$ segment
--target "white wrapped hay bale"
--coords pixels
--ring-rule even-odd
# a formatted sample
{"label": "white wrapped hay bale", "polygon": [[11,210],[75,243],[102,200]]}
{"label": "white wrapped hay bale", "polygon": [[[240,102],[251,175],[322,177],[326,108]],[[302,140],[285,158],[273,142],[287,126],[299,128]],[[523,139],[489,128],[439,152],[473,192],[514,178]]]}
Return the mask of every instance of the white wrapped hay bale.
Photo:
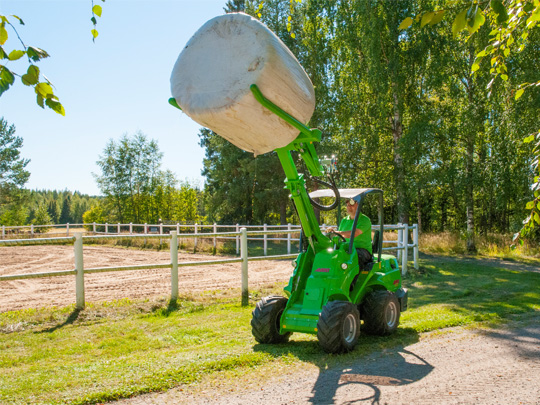
{"label": "white wrapped hay bale", "polygon": [[295,57],[280,39],[259,21],[243,13],[231,13],[211,19],[200,28],[189,41],[179,56],[171,75],[171,93],[183,111],[195,121],[217,133],[242,149],[257,154],[265,153],[288,144],[298,136],[299,131],[263,107],[254,97],[250,90],[250,85],[256,84],[266,98],[302,122],[307,123],[313,114],[315,103],[314,89],[309,78]]}

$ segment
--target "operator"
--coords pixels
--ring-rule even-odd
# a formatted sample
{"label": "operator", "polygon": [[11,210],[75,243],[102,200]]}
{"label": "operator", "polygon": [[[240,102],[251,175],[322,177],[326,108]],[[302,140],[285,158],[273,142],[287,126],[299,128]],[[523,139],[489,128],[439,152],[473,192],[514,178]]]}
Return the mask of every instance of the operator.
{"label": "operator", "polygon": [[[357,251],[359,262],[359,267],[362,268],[368,263],[372,261],[371,221],[367,216],[360,212],[357,225],[354,235],[354,245]],[[335,232],[334,228],[328,228],[326,232],[334,232],[344,237],[349,242],[352,232],[352,227],[356,213],[359,207],[358,202],[352,199],[349,199],[346,204],[346,208],[348,216],[342,220],[339,226],[339,230]]]}

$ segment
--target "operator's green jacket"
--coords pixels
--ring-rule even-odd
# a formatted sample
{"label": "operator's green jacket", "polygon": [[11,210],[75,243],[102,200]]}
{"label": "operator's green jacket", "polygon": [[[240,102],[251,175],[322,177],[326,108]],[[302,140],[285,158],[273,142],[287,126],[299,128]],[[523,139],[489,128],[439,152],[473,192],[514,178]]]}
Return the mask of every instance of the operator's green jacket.
{"label": "operator's green jacket", "polygon": [[[354,242],[355,248],[363,248],[369,251],[369,253],[372,253],[371,228],[372,225],[370,219],[364,214],[360,213],[357,225],[357,228],[361,230],[362,234],[355,237]],[[348,216],[342,220],[339,226],[339,231],[351,231],[355,219]],[[346,241],[349,241],[348,237]]]}

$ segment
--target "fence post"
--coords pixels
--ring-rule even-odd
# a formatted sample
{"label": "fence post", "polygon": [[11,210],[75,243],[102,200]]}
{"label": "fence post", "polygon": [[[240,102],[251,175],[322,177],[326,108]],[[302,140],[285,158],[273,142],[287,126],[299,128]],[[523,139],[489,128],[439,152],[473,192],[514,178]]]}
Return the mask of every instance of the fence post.
{"label": "fence post", "polygon": [[397,258],[398,262],[401,260],[402,256],[402,249],[399,249],[404,245],[402,244],[403,238],[403,234],[402,225],[404,224],[399,223],[397,224],[398,230],[398,234],[397,232],[398,237],[397,244]]}
{"label": "fence post", "polygon": [[[160,234],[163,234],[163,224],[164,223],[160,222]],[[161,245],[161,241],[160,239],[160,243]]]}
{"label": "fence post", "polygon": [[117,225],[117,234],[120,235],[121,231],[121,227],[119,222]]}
{"label": "fence post", "polygon": [[68,238],[69,236],[69,223],[67,223],[66,225],[67,233]]}
{"label": "fence post", "polygon": [[[238,256],[239,252],[239,244],[240,240],[239,236],[236,236],[236,253]],[[236,232],[239,233],[239,225],[237,222],[236,227]]]}
{"label": "fence post", "polygon": [[248,253],[247,228],[241,228],[240,233],[241,237],[241,241],[242,277],[242,306],[247,306],[249,303],[248,280]]}
{"label": "fence post", "polygon": [[418,260],[419,254],[419,247],[418,238],[419,240],[418,224],[415,224],[413,228],[413,242],[414,246],[413,248],[414,264],[414,268],[418,270],[419,268]]}
{"label": "fence post", "polygon": [[170,245],[171,261],[172,266],[171,269],[171,301],[176,301],[178,298],[178,239],[176,231],[170,231],[171,239]]}
{"label": "fence post", "polygon": [[180,232],[179,224],[177,221],[176,226],[176,228],[177,236]]}
{"label": "fence post", "polygon": [[95,235],[96,231],[96,222],[93,222],[93,232]]}
{"label": "fence post", "polygon": [[133,232],[133,225],[130,221],[129,228],[129,234],[131,235]]}
{"label": "fence post", "polygon": [[[214,235],[213,242],[214,252],[217,246],[217,239]],[[217,226],[215,222],[213,225],[213,232],[214,234],[217,233]]]}
{"label": "fence post", "polygon": [[2,239],[5,239],[5,225],[3,225],[2,228]]}
{"label": "fence post", "polygon": [[405,223],[402,235],[403,244],[404,248],[402,252],[402,275],[405,275],[407,272],[408,252],[408,232],[409,228],[407,223]]}
{"label": "fence post", "polygon": [[[198,225],[199,224],[195,223],[194,230],[195,235],[197,235],[198,231]],[[194,250],[196,250],[198,242],[198,238],[195,238],[194,241]]]}
{"label": "fence post", "polygon": [[287,235],[287,253],[290,254],[291,254],[291,235],[290,230],[291,232],[291,224],[289,223],[288,222],[287,229],[289,231]]}
{"label": "fence post", "polygon": [[33,239],[34,235],[34,226],[35,225],[31,224],[31,236]]}
{"label": "fence post", "polygon": [[[264,245],[264,256],[267,256],[267,235],[266,233],[263,235]],[[263,230],[266,232],[267,230],[267,226],[266,222],[263,226]]]}
{"label": "fence post", "polygon": [[75,235],[74,249],[75,259],[76,283],[76,309],[80,310],[84,309],[85,305],[84,273],[83,250],[83,240],[81,232],[76,232]]}

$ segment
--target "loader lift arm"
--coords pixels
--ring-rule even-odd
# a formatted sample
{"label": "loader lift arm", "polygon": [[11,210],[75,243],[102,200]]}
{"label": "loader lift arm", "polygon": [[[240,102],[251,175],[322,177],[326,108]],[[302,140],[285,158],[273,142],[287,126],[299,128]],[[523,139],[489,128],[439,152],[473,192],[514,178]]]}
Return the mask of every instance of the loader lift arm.
{"label": "loader lift arm", "polygon": [[[292,151],[297,151],[304,161],[311,175],[318,177],[325,174],[314,147],[313,142],[320,142],[322,133],[319,129],[311,129],[299,121],[264,97],[257,85],[253,84],[250,89],[257,101],[263,106],[275,114],[300,131],[299,136],[287,146],[275,150],[285,173],[286,178],[285,183],[290,192],[299,217],[304,235],[309,241],[311,246],[315,253],[331,246],[332,242],[321,232],[305,186],[305,180],[303,175],[298,173],[297,169],[291,154]],[[336,196],[338,200],[340,196]]]}

